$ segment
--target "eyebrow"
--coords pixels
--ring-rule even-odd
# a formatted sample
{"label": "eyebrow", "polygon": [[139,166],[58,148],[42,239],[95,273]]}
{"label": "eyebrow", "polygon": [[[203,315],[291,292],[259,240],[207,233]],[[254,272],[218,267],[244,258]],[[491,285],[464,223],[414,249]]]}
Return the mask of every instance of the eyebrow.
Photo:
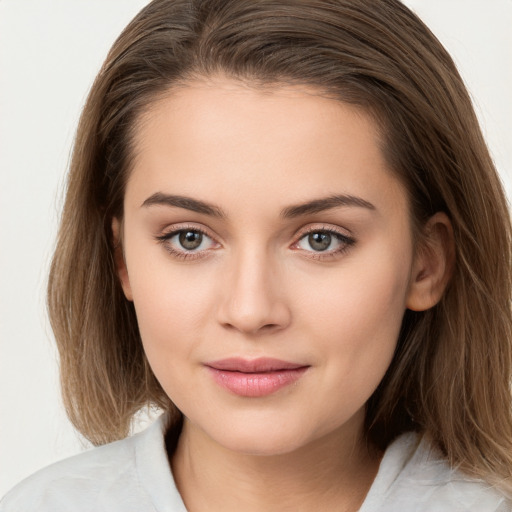
{"label": "eyebrow", "polygon": [[[308,202],[290,206],[285,208],[281,211],[281,217],[288,219],[316,213],[339,207],[348,206],[364,208],[371,210],[376,210],[375,206],[371,203],[359,197],[348,195],[334,195],[323,198],[314,199]],[[165,194],[158,192],[149,197],[142,203],[142,207],[159,206],[168,206],[182,208],[202,214],[224,219],[227,217],[221,208],[212,204],[185,196]]]}
{"label": "eyebrow", "polygon": [[202,201],[179,195],[171,195],[158,192],[149,197],[142,203],[142,207],[148,207],[156,205],[161,205],[181,208],[207,215],[220,218],[225,218],[226,216],[220,208],[214,205]]}
{"label": "eyebrow", "polygon": [[317,199],[301,204],[291,206],[282,210],[281,215],[284,218],[294,218],[305,215],[317,213],[339,207],[348,206],[365,208],[371,210],[376,210],[375,206],[371,203],[359,197],[348,195],[333,195],[323,198]]}

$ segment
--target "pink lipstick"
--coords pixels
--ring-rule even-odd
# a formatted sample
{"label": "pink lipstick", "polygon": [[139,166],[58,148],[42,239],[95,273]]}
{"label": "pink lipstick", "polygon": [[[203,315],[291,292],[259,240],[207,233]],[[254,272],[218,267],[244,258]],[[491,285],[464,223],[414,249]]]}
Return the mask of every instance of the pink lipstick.
{"label": "pink lipstick", "polygon": [[229,358],[211,362],[205,364],[216,383],[235,394],[244,397],[262,397],[273,393],[297,381],[310,366],[269,358],[260,358],[251,360],[240,358]]}

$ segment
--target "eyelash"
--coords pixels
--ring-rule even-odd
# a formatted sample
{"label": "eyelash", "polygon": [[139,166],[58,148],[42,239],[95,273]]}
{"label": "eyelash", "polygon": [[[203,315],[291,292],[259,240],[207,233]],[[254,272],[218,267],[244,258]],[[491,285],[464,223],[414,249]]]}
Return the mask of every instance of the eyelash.
{"label": "eyelash", "polygon": [[[309,253],[307,257],[312,259],[324,261],[329,259],[333,259],[340,256],[348,251],[356,242],[354,238],[343,233],[331,227],[321,226],[323,227],[314,226],[300,233],[297,241],[292,246],[292,248]],[[341,244],[339,248],[333,250],[319,251],[307,251],[300,248],[299,243],[306,237],[315,233],[321,233],[330,235],[337,239],[340,244]]]}
{"label": "eyelash", "polygon": [[207,231],[196,226],[190,226],[184,225],[173,229],[170,231],[155,237],[158,242],[163,245],[166,251],[174,257],[181,260],[192,260],[206,256],[206,250],[198,251],[186,251],[185,249],[182,251],[174,249],[169,243],[171,239],[183,232],[191,232],[198,233],[212,240],[216,244],[218,244],[211,235],[206,232]]}
{"label": "eyelash", "polygon": [[[355,239],[330,227],[321,226],[323,227],[312,227],[302,232],[298,236],[297,241],[290,245],[292,249],[301,251],[308,254],[308,258],[316,260],[323,260],[332,259],[342,255],[346,252],[356,243]],[[193,260],[207,256],[208,249],[204,249],[199,251],[191,250],[176,250],[169,244],[170,240],[181,233],[189,231],[190,232],[198,233],[205,237],[209,238],[214,244],[219,245],[211,235],[207,231],[196,226],[189,226],[185,225],[174,228],[170,231],[155,237],[158,242],[163,245],[166,251],[174,257],[181,260]],[[314,251],[315,250],[308,251],[299,247],[299,243],[306,237],[315,233],[320,233],[327,234],[336,238],[341,245],[336,250]]]}

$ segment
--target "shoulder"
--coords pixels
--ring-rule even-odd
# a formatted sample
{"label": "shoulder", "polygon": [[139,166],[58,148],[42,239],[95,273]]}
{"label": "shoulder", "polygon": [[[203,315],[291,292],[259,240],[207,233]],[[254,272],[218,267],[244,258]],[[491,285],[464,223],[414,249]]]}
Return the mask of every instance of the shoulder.
{"label": "shoulder", "polygon": [[451,468],[440,452],[432,446],[426,438],[416,434],[410,433],[401,436],[388,448],[381,463],[378,474],[364,504],[360,512],[389,512],[397,510],[405,510],[419,512],[512,512],[512,505],[500,492],[483,481],[472,478],[458,470]]}
{"label": "shoulder", "polygon": [[88,512],[132,510],[155,510],[151,486],[159,484],[152,482],[148,489],[147,478],[154,480],[146,471],[146,467],[151,465],[150,472],[156,473],[161,485],[173,488],[174,483],[166,457],[162,430],[163,420],[161,419],[143,432],[127,439],[96,448],[54,464],[41,470],[23,481],[11,490],[0,502],[0,512],[71,512]]}

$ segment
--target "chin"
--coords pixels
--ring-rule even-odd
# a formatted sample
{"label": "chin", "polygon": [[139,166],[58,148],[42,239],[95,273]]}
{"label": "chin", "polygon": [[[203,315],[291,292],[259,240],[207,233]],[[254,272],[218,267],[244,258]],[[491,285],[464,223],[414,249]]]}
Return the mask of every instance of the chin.
{"label": "chin", "polygon": [[227,442],[223,443],[224,447],[234,452],[247,455],[266,457],[283,455],[291,453],[302,447],[304,444],[297,440],[283,439],[279,438],[275,439],[253,439],[242,438],[240,439],[231,439]]}
{"label": "chin", "polygon": [[209,433],[210,437],[218,444],[231,451],[242,454],[258,456],[274,456],[287,454],[295,451],[303,447],[313,441],[303,432],[296,432],[288,426],[277,427],[273,424],[262,426],[257,424],[248,429],[246,425],[239,429],[234,428],[224,429],[220,432],[213,432]]}

